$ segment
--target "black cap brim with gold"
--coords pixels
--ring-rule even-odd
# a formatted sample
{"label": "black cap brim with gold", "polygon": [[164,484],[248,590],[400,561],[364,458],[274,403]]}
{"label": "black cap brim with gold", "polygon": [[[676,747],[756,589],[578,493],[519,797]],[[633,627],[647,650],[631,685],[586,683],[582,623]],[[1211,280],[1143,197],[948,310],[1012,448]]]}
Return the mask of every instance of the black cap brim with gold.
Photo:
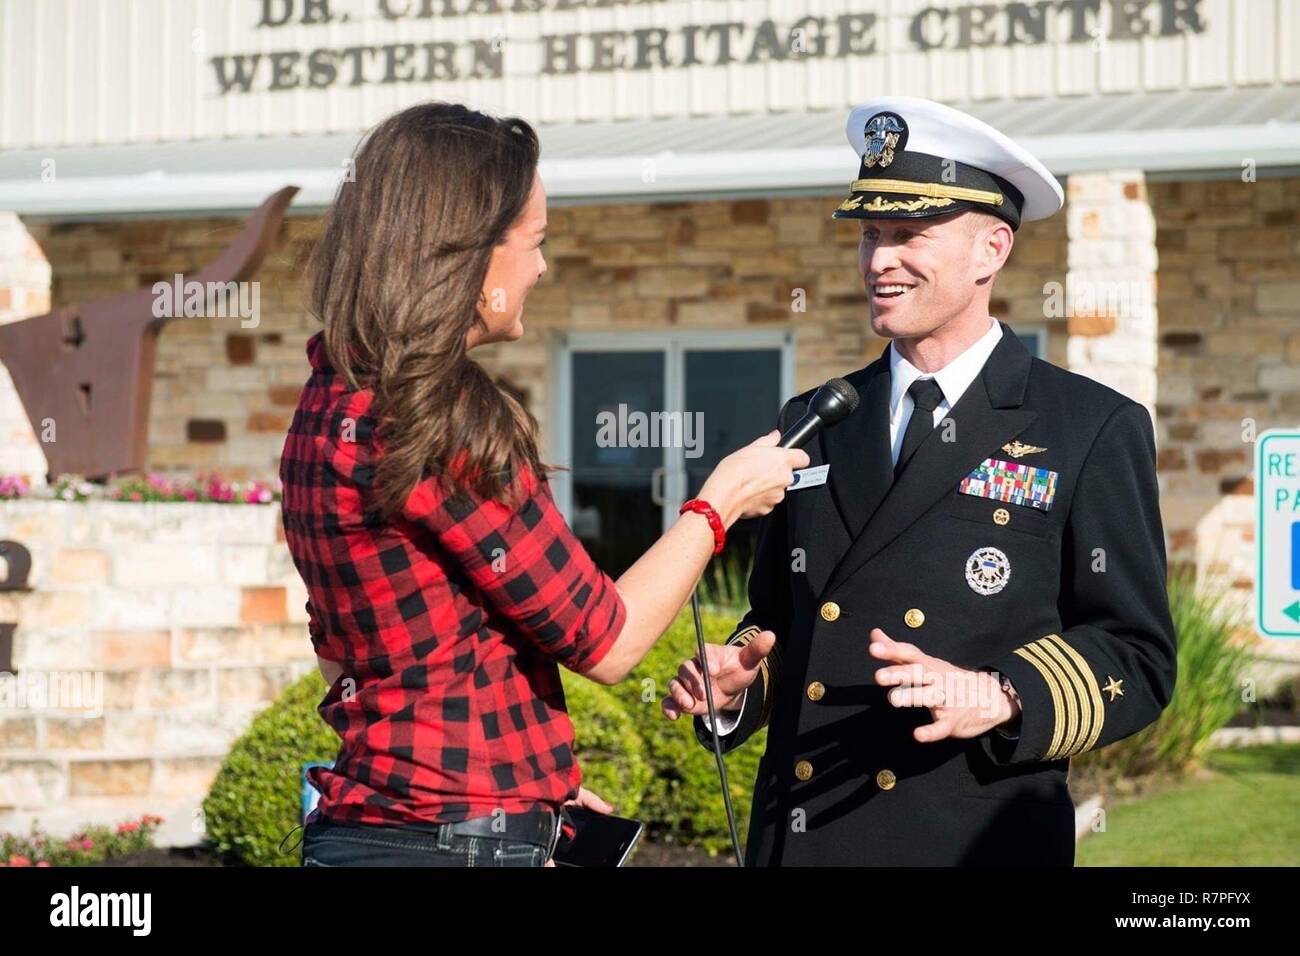
{"label": "black cap brim with gold", "polygon": [[838,219],[903,219],[942,216],[972,208],[1003,218],[1015,231],[1022,221],[1049,217],[1062,207],[1065,195],[1055,177],[1030,153],[992,127],[964,113],[933,101],[909,97],[890,97],[874,100],[852,110],[845,131],[860,160],[858,176],[850,185],[850,195],[831,214]]}

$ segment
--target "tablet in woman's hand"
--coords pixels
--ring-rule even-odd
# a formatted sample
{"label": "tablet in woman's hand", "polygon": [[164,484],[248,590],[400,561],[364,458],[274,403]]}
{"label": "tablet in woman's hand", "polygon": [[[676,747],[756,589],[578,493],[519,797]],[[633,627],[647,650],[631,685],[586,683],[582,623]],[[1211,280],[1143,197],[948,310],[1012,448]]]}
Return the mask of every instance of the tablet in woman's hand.
{"label": "tablet in woman's hand", "polygon": [[576,829],[573,837],[561,837],[553,857],[558,866],[611,867],[623,866],[645,828],[643,822],[607,814],[603,814],[578,806],[570,806],[565,809]]}

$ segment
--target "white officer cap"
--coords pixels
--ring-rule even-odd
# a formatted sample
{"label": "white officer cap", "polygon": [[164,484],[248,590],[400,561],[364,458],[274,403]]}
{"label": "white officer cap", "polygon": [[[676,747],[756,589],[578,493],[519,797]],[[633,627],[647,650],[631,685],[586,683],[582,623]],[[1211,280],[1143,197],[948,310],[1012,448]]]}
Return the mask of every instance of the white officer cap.
{"label": "white officer cap", "polygon": [[861,162],[858,178],[850,185],[851,196],[834,211],[833,218],[919,218],[944,215],[964,209],[978,209],[998,216],[1017,229],[1021,221],[1047,218],[1063,207],[1064,195],[1060,183],[1033,155],[993,127],[965,113],[930,99],[897,96],[876,98],[851,110],[845,132]]}

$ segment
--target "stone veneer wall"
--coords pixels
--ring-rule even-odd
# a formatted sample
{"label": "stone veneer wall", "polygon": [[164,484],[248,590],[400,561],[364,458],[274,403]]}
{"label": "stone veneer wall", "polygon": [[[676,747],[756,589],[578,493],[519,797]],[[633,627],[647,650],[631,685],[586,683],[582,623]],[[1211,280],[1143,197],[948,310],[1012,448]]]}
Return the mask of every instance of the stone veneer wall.
{"label": "stone veneer wall", "polygon": [[167,818],[160,843],[193,843],[203,834],[199,806],[231,743],[291,680],[315,665],[306,626],[305,591],[281,538],[278,505],[151,504],[0,500],[0,536],[20,541],[33,555],[28,591],[0,592],[0,621],[15,622],[14,664],[20,682],[51,672],[102,674],[102,708],[0,707],[0,831],[23,831],[34,816],[53,829],[72,830],[90,822],[115,822],[130,814],[157,813]]}
{"label": "stone veneer wall", "polygon": [[[1069,230],[1069,287],[1071,296],[1067,351],[1070,369],[1108,385],[1154,412],[1158,385],[1156,336],[1159,323],[1155,302],[1157,258],[1154,219],[1141,170],[1080,173],[1069,178],[1066,211]],[[1075,295],[1091,290],[1092,296]]]}
{"label": "stone veneer wall", "polygon": [[[857,268],[857,225],[829,219],[834,199],[814,198],[551,208],[547,250],[550,272],[528,299],[523,340],[476,351],[485,365],[523,391],[545,430],[549,418],[550,334],[556,330],[791,327],[796,333],[796,382],[800,390],[868,363],[884,346],[866,324],[864,294]],[[307,292],[300,267],[322,225],[319,217],[288,218],[259,274],[261,314],[258,328],[242,330],[238,318],[182,319],[169,323],[161,335],[150,428],[151,466],[161,470],[218,470],[231,477],[273,478],[293,407],[308,372],[302,344],[318,326],[306,311]],[[36,225],[30,227],[53,266],[55,302],[63,305],[164,280],[212,260],[239,229],[236,220],[205,219]],[[1013,324],[1043,326],[1043,282],[1065,280],[1066,240],[1064,216],[1021,229],[1011,263],[995,287],[993,313]],[[1049,359],[1065,364],[1065,318],[1050,325]],[[792,312],[792,291],[806,290],[807,311]]]}
{"label": "stone veneer wall", "polygon": [[1172,560],[1196,562],[1201,572],[1223,580],[1240,591],[1243,605],[1249,603],[1254,581],[1253,444],[1243,439],[1243,421],[1250,418],[1257,429],[1300,426],[1300,177],[1214,182],[1160,182],[1148,184],[1157,225],[1159,328],[1158,446],[1163,493],[1162,506]]}

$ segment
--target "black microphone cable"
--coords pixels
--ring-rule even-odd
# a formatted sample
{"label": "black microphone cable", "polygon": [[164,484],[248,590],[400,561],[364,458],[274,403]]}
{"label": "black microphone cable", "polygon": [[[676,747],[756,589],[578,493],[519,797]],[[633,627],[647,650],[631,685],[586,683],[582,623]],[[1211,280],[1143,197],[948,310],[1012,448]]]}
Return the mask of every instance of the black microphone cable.
{"label": "black microphone cable", "polygon": [[[800,447],[823,429],[839,423],[858,407],[859,396],[855,388],[841,377],[829,381],[815,392],[809,404],[808,412],[783,435],[777,446],[784,448]],[[714,753],[717,765],[730,835],[737,866],[743,868],[744,863],[730,791],[726,766],[718,730],[718,715],[714,704],[699,601],[699,585],[697,581],[691,600],[696,636],[699,667],[703,684]]]}
{"label": "black microphone cable", "polygon": [[738,866],[743,868],[744,864],[729,786],[726,765],[722,750],[718,728],[718,716],[714,703],[705,647],[697,584],[696,588],[692,593],[691,601],[697,641],[697,650],[708,713],[714,753],[717,765],[732,844]]}

